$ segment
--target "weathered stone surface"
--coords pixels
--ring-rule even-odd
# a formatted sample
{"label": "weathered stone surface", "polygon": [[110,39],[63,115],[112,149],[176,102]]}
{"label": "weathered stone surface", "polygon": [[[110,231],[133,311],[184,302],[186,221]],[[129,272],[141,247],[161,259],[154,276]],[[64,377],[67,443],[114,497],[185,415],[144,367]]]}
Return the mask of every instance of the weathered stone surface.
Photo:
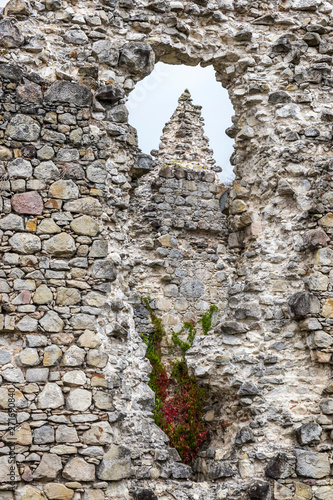
{"label": "weathered stone surface", "polygon": [[[34,176],[39,179],[57,179],[60,175],[60,171],[56,166],[53,161],[42,161],[34,170]],[[42,155],[42,159],[51,157],[52,158],[54,154],[52,150],[46,150],[46,145],[43,149],[39,151],[40,155]],[[40,151],[44,151],[41,154]]]}
{"label": "weathered stone surface", "polygon": [[75,242],[72,236],[67,233],[63,232],[56,235],[45,241],[43,245],[45,251],[49,254],[54,256],[65,257],[72,256],[75,252],[76,247],[75,246]]}
{"label": "weathered stone surface", "polygon": [[112,430],[110,424],[107,422],[99,422],[91,425],[91,429],[85,432],[84,433],[82,438],[84,443],[90,445],[110,445],[112,441]]}
{"label": "weathered stone surface", "polygon": [[104,259],[106,260],[98,260],[94,262],[92,270],[92,276],[96,279],[106,279],[110,281],[114,281],[115,280],[117,276],[117,272],[115,267],[111,260]]}
{"label": "weathered stone surface", "polygon": [[[21,82],[23,75],[23,71],[19,66],[11,64],[0,63],[0,76],[5,79],[15,82]],[[0,21],[0,35],[2,35],[1,40],[1,47],[5,43],[4,40],[6,36],[4,32],[8,29],[8,35],[11,31],[15,38],[15,29],[18,34],[20,30],[17,30],[16,26],[13,26],[10,21]],[[9,158],[1,158],[4,159],[9,159],[13,156],[11,154]]]}
{"label": "weathered stone surface", "polygon": [[71,386],[80,386],[85,384],[86,382],[86,376],[84,372],[80,370],[72,370],[74,371],[69,371],[65,373],[62,379],[64,383],[65,384]]}
{"label": "weathered stone surface", "polygon": [[192,299],[201,297],[204,294],[205,290],[204,286],[200,281],[191,279],[186,279],[183,283],[181,287],[181,293],[187,298],[188,298]]}
{"label": "weathered stone surface", "polygon": [[63,320],[60,317],[55,311],[49,310],[39,321],[39,323],[43,329],[47,332],[59,332],[63,330],[64,324]]}
{"label": "weathered stone surface", "polygon": [[64,398],[61,389],[57,384],[53,383],[47,383],[44,388],[40,394],[38,398],[39,408],[44,409],[50,408],[51,409],[55,409],[61,407],[64,403]]}
{"label": "weathered stone surface", "polygon": [[53,300],[53,296],[52,292],[46,285],[42,284],[36,290],[33,296],[33,301],[34,303],[39,305],[43,304],[47,304],[51,302]]}
{"label": "weathered stone surface", "polygon": [[[23,45],[24,41],[24,37],[21,33],[17,25],[13,19],[1,19],[0,23],[1,47],[12,48],[17,48]],[[21,80],[22,76],[22,71],[16,66],[4,64],[1,65],[2,73],[5,71],[4,77],[11,80],[17,81]],[[12,67],[14,69],[9,69],[8,66]],[[3,66],[7,66],[4,70]]]}
{"label": "weathered stone surface", "polygon": [[49,196],[52,198],[56,198],[65,200],[74,199],[78,198],[79,193],[77,185],[71,180],[65,180],[61,179],[51,184],[49,191]]}
{"label": "weathered stone surface", "polygon": [[102,208],[100,203],[97,199],[90,197],[85,197],[65,203],[64,210],[74,213],[80,213],[95,216],[100,216],[102,213]]}
{"label": "weathered stone surface", "polygon": [[28,347],[28,348],[23,349],[19,355],[17,355],[17,358],[21,366],[34,366],[39,364],[40,360],[37,349]]}
{"label": "weathered stone surface", "polygon": [[17,88],[16,93],[18,101],[24,103],[39,103],[42,101],[43,97],[42,91],[40,85],[37,84],[32,82],[28,82],[23,85],[21,85]]}
{"label": "weathered stone surface", "polygon": [[26,371],[26,381],[29,382],[36,383],[43,382],[47,382],[48,378],[49,372],[48,368],[28,368]]}
{"label": "weathered stone surface", "polygon": [[107,40],[100,40],[94,43],[93,42],[92,51],[93,55],[95,56],[100,63],[106,63],[112,66],[116,66],[118,64],[119,54],[119,49],[117,49],[113,43]]}
{"label": "weathered stone surface", "polygon": [[86,175],[87,175],[88,180],[92,182],[99,183],[104,183],[107,175],[106,170],[105,163],[103,162],[97,161],[88,166]]}
{"label": "weathered stone surface", "polygon": [[41,480],[54,480],[62,469],[62,465],[61,458],[54,454],[48,454],[44,453],[40,463],[33,475],[34,479]]}
{"label": "weathered stone surface", "polygon": [[328,415],[332,415],[333,413],[333,399],[323,399],[320,404],[320,408],[323,413]]}
{"label": "weathered stone surface", "polygon": [[333,492],[333,487],[331,486],[321,486],[317,488],[316,489],[314,494],[315,496],[313,497],[317,500],[329,500],[332,498]]}
{"label": "weathered stone surface", "polygon": [[52,84],[45,94],[45,100],[51,103],[55,103],[55,102],[72,104],[78,106],[89,106],[92,102],[92,92],[88,87],[63,81],[57,81]]}
{"label": "weathered stone surface", "polygon": [[73,481],[95,481],[95,466],[92,464],[88,464],[83,458],[75,457],[68,462],[65,467],[63,471],[63,477],[68,480]]}
{"label": "weathered stone surface", "polygon": [[50,426],[46,425],[43,425],[43,426],[34,430],[34,436],[33,440],[35,444],[42,444],[53,443],[54,441],[54,428]]}
{"label": "weathered stone surface", "polygon": [[296,433],[298,441],[301,445],[306,445],[319,442],[322,433],[322,429],[320,425],[315,423],[309,423],[303,425],[298,429]]}
{"label": "weathered stone surface", "polygon": [[18,114],[12,118],[8,125],[6,129],[6,135],[14,140],[28,142],[35,141],[38,139],[40,132],[40,127],[38,123],[30,116],[21,114]]}
{"label": "weathered stone surface", "polygon": [[150,45],[146,43],[138,42],[129,42],[123,46],[120,52],[119,65],[124,66],[132,73],[141,77],[145,76],[151,73],[153,69],[155,60],[155,56],[153,51]]}
{"label": "weathered stone surface", "polygon": [[9,239],[9,243],[14,251],[24,254],[31,254],[37,252],[41,249],[41,242],[39,237],[31,234],[24,233],[20,234],[16,234]]}
{"label": "weathered stone surface", "polygon": [[[12,156],[12,151],[8,148],[4,146],[0,146],[0,160],[3,161],[7,161],[11,159],[13,155]],[[2,65],[0,65],[0,73],[1,71]]]}
{"label": "weathered stone surface", "polygon": [[108,359],[108,354],[105,353],[100,350],[96,349],[92,349],[88,352],[86,360],[87,364],[96,368],[103,368],[106,366]]}
{"label": "weathered stone surface", "polygon": [[294,316],[299,317],[305,316],[308,314],[318,314],[320,310],[320,303],[317,297],[307,292],[298,292],[288,298],[288,303],[291,310]]}
{"label": "weathered stone surface", "polygon": [[90,406],[92,402],[92,396],[90,391],[83,389],[74,389],[70,391],[68,397],[67,395],[66,405],[69,410],[80,411],[86,411]]}
{"label": "weathered stone surface", "polygon": [[113,400],[111,395],[103,391],[98,391],[94,394],[93,399],[94,403],[96,407],[102,410],[110,410],[110,411],[114,409]]}
{"label": "weathered stone surface", "polygon": [[315,263],[318,265],[323,265],[321,266],[328,265],[333,265],[333,250],[330,248],[323,248],[317,251],[315,258]]}
{"label": "weathered stone surface", "polygon": [[96,98],[103,101],[107,101],[112,103],[112,104],[117,102],[125,97],[124,93],[120,87],[115,84],[110,84],[101,87],[97,90],[96,94]]}
{"label": "weathered stone surface", "polygon": [[74,305],[80,302],[81,298],[81,295],[78,289],[72,288],[59,287],[57,290],[57,294],[56,303],[59,305],[67,306],[70,305]]}
{"label": "weathered stone surface", "polygon": [[41,197],[38,192],[34,191],[30,191],[25,193],[19,193],[15,194],[12,198],[12,206],[14,211],[20,214],[25,214],[38,215],[42,214],[43,210],[43,202]]}
{"label": "weathered stone surface", "polygon": [[99,258],[107,257],[108,255],[108,242],[104,240],[95,240],[92,245],[89,254],[90,257]]}
{"label": "weathered stone surface", "polygon": [[44,500],[44,498],[39,489],[34,488],[30,486],[25,486],[18,488],[16,494],[16,498],[19,500]]}
{"label": "weathered stone surface", "polygon": [[77,314],[71,317],[70,322],[70,324],[74,330],[82,330],[87,329],[94,330],[96,329],[95,318],[95,317],[88,314],[87,314],[81,313],[83,314]]}
{"label": "weathered stone surface", "polygon": [[58,364],[62,356],[62,351],[59,347],[55,345],[50,345],[52,346],[47,346],[44,351],[43,364],[43,366],[54,366]]}
{"label": "weathered stone surface", "polygon": [[59,226],[55,223],[53,219],[49,218],[47,219],[43,219],[37,228],[37,234],[56,234],[61,232],[61,230]]}
{"label": "weathered stone surface", "polygon": [[56,441],[59,443],[72,443],[79,442],[79,439],[75,428],[64,425],[59,425],[56,431]]}
{"label": "weathered stone surface", "polygon": [[24,230],[24,225],[22,217],[19,216],[14,214],[10,214],[8,215],[3,217],[0,221],[0,229],[4,231],[9,230],[20,231]]}
{"label": "weathered stone surface", "polygon": [[91,217],[87,215],[83,215],[79,217],[74,219],[71,223],[71,229],[76,233],[80,235],[94,236],[98,233],[99,229],[99,225],[97,221]]}
{"label": "weathered stone surface", "polygon": [[333,299],[327,299],[323,305],[322,311],[322,315],[327,318],[333,318]]}
{"label": "weathered stone surface", "polygon": [[6,16],[17,15],[26,16],[30,14],[31,12],[29,4],[23,0],[10,0],[7,4],[4,10]]}
{"label": "weathered stone surface", "polygon": [[124,446],[120,446],[112,445],[109,449],[105,454],[102,461],[97,470],[97,477],[102,480],[113,481],[118,481],[130,477],[132,473],[131,469],[130,450]]}
{"label": "weathered stone surface", "polygon": [[20,445],[24,446],[28,446],[32,444],[32,434],[30,425],[24,421],[15,431],[13,435],[11,432],[7,432],[2,439],[6,442],[10,441],[14,439],[17,444]]}
{"label": "weathered stone surface", "polygon": [[8,174],[10,178],[16,177],[21,178],[29,178],[32,174],[33,169],[30,162],[22,158],[17,158],[8,164],[7,168]]}
{"label": "weathered stone surface", "polygon": [[72,345],[72,346],[68,348],[66,352],[64,354],[62,363],[66,366],[69,366],[74,367],[82,365],[84,361],[86,353],[84,350],[75,345]]}
{"label": "weathered stone surface", "polygon": [[251,500],[270,500],[271,498],[271,492],[269,483],[262,481],[257,481],[251,485],[250,486],[248,490],[248,495]]}
{"label": "weathered stone surface", "polygon": [[316,453],[311,451],[301,450],[295,450],[296,456],[296,472],[300,475],[306,477],[317,479],[322,478],[330,474],[330,468],[329,457],[327,453]]}
{"label": "weathered stone surface", "polygon": [[283,453],[279,453],[271,458],[266,467],[265,472],[266,476],[274,479],[278,479],[282,478],[284,479],[290,477],[293,473],[295,469],[295,461],[294,457],[290,457]]}
{"label": "weathered stone surface", "polygon": [[60,483],[50,483],[44,486],[44,492],[48,499],[51,500],[70,500],[72,499],[74,494],[74,490],[66,487],[66,486]]}

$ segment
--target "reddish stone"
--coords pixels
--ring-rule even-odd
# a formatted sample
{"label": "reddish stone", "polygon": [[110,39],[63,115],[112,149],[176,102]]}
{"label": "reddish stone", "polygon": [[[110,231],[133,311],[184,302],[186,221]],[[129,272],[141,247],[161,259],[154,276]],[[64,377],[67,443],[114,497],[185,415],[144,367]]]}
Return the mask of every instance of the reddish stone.
{"label": "reddish stone", "polygon": [[316,229],[310,230],[304,233],[303,235],[303,239],[304,247],[309,248],[315,248],[321,246],[326,247],[330,239],[326,233],[322,228],[318,228]]}
{"label": "reddish stone", "polygon": [[37,191],[29,191],[31,192],[19,193],[15,194],[12,198],[12,206],[15,212],[22,214],[41,215],[43,210],[43,202],[41,197]]}

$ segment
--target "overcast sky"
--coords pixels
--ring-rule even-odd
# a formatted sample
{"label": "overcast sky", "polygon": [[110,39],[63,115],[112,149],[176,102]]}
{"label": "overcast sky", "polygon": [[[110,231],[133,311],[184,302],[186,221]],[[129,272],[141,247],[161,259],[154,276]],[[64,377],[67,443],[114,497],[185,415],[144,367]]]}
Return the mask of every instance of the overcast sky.
{"label": "overcast sky", "polygon": [[225,133],[225,129],[231,125],[231,117],[234,112],[227,92],[215,78],[215,73],[212,67],[203,68],[199,66],[193,67],[181,65],[168,65],[161,63],[157,63],[153,72],[147,77],[136,85],[135,89],[131,92],[127,104],[129,111],[129,123],[136,128],[138,132],[139,145],[143,152],[148,153],[153,149],[158,149],[163,127],[170,118],[176,108],[178,98],[186,88],[190,91],[194,104],[203,105],[202,114],[205,120],[205,132],[210,140],[210,145],[214,151],[214,157],[218,165],[222,167],[221,179],[226,180],[233,177],[232,170],[229,159],[233,151],[233,141]]}

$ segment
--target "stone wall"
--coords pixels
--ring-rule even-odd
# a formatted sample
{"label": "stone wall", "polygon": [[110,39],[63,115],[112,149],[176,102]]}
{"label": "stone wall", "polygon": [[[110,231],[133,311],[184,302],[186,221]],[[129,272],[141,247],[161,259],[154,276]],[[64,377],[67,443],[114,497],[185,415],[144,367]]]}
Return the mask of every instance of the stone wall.
{"label": "stone wall", "polygon": [[[331,372],[332,344],[332,120],[332,3],[319,0],[277,0],[264,2],[223,0],[172,1],[108,0],[97,2],[57,0],[34,1],[10,0],[0,21],[1,134],[1,243],[0,426],[0,496],[7,500],[28,500],[177,499],[327,500],[333,497],[331,469],[333,408]],[[141,335],[150,323],[140,305],[140,297],[148,295],[169,329],[175,329],[187,318],[195,318],[215,303],[221,312],[208,336],[199,335],[187,356],[187,363],[209,392],[205,417],[210,427],[210,440],[191,468],[182,464],[153,419],[154,395],[148,386],[150,369]],[[228,133],[236,142],[232,158],[236,179],[228,191],[218,182],[207,140],[202,137],[199,111],[183,96],[153,159],[138,151],[136,131],[129,125],[125,99],[136,83],[151,72],[156,62],[213,65],[217,79],[227,88],[236,113]],[[8,478],[12,445],[8,420],[13,398],[17,409],[15,491]],[[193,128],[179,116],[184,106],[196,115]],[[186,146],[191,140],[198,149],[194,159]]]}

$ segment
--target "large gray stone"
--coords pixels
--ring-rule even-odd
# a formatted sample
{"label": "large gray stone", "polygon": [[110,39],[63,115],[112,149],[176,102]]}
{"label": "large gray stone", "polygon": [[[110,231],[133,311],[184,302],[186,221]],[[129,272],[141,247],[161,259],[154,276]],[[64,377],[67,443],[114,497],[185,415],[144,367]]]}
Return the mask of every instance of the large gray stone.
{"label": "large gray stone", "polygon": [[95,58],[101,63],[106,63],[111,66],[115,66],[118,64],[119,54],[119,49],[115,47],[113,43],[107,40],[100,40],[92,44],[92,53]]}
{"label": "large gray stone", "polygon": [[62,474],[64,478],[70,481],[82,481],[86,482],[95,480],[95,466],[92,464],[88,464],[84,459],[79,457],[75,457],[68,462],[65,467]]}
{"label": "large gray stone", "polygon": [[79,313],[72,316],[69,321],[73,329],[78,330],[86,330],[84,329],[95,330],[96,328],[96,321],[94,316],[87,314],[83,313]]}
{"label": "large gray stone", "polygon": [[117,272],[115,267],[113,263],[109,260],[104,259],[106,260],[98,260],[94,262],[92,270],[92,274],[93,278],[98,279],[105,279],[110,281],[114,281],[115,280],[117,276]]}
{"label": "large gray stone", "polygon": [[87,43],[88,42],[88,38],[84,31],[83,31],[79,29],[72,29],[64,33],[64,41],[68,43],[69,44],[79,45],[83,45]]}
{"label": "large gray stone", "polygon": [[61,179],[51,184],[49,191],[49,197],[61,199],[66,200],[73,199],[77,199],[79,195],[79,190],[77,185],[71,180],[65,180]]}
{"label": "large gray stone", "polygon": [[34,177],[38,178],[39,179],[55,179],[59,177],[60,176],[60,172],[58,168],[56,166],[53,161],[49,160],[51,161],[44,161],[39,164],[34,170]]}
{"label": "large gray stone", "polygon": [[[24,37],[21,33],[17,25],[17,22],[12,19],[2,19],[0,22],[0,46],[8,48],[18,48],[24,44]],[[11,70],[8,74],[8,69],[6,69],[7,73],[7,77],[5,72],[4,75],[7,79],[17,81],[21,80],[22,76],[22,71],[21,73],[18,69],[15,71],[18,76],[14,79],[12,75],[15,74]],[[18,78],[19,74],[21,76]]]}
{"label": "large gray stone", "polygon": [[298,441],[301,445],[307,445],[320,442],[320,438],[322,433],[322,429],[320,425],[316,423],[312,422],[312,423],[305,424],[300,427],[297,431],[296,433]]}
{"label": "large gray stone", "polygon": [[[20,82],[21,81],[23,76],[23,72],[19,66],[11,64],[4,63],[0,63],[0,77],[4,79],[16,82]],[[1,36],[1,29],[3,26],[3,21],[1,21],[0,24],[0,38]],[[3,39],[1,39],[2,43]]]}
{"label": "large gray stone", "polygon": [[107,445],[111,444],[112,440],[112,435],[113,435],[111,427],[109,423],[101,421],[103,422],[99,422],[92,424],[90,429],[83,433],[82,439],[85,444],[92,445]]}
{"label": "large gray stone", "polygon": [[91,217],[87,215],[83,215],[81,216],[76,218],[72,221],[70,226],[72,230],[76,233],[80,235],[94,236],[98,233],[100,228],[98,222],[94,219]]}
{"label": "large gray stone", "polygon": [[151,73],[154,67],[155,59],[155,55],[150,45],[146,43],[140,42],[129,42],[122,47],[120,54],[119,62],[119,66],[125,66],[131,73],[141,77],[145,76]]}
{"label": "large gray stone", "polygon": [[118,481],[130,477],[132,473],[131,468],[131,453],[129,449],[123,446],[112,445],[109,449],[104,456],[102,461],[97,470],[97,477],[102,480],[109,481]]}
{"label": "large gray stone", "polygon": [[56,235],[45,241],[43,245],[45,251],[49,254],[55,256],[64,257],[68,257],[74,254],[76,249],[75,242],[72,236],[67,233],[63,232]]}
{"label": "large gray stone", "polygon": [[288,304],[291,310],[292,314],[296,317],[302,317],[308,314],[318,314],[320,311],[320,303],[317,297],[307,292],[298,292],[290,296],[288,300]]}
{"label": "large gray stone", "polygon": [[26,160],[22,158],[17,158],[8,164],[7,168],[8,174],[10,178],[14,177],[23,178],[29,178],[32,174],[33,169],[31,164],[30,161]]}
{"label": "large gray stone", "polygon": [[54,428],[48,425],[44,425],[44,426],[35,429],[34,432],[34,436],[33,440],[34,444],[42,444],[53,443],[54,441]]}
{"label": "large gray stone", "polygon": [[95,162],[88,166],[87,169],[87,177],[91,182],[100,183],[104,183],[107,175],[105,163],[100,161],[95,161]]}
{"label": "large gray stone", "polygon": [[324,413],[326,415],[333,415],[333,398],[329,398],[327,399],[323,399],[320,403],[320,408],[323,414]]}
{"label": "large gray stone", "polygon": [[56,103],[54,102],[65,103],[77,106],[90,106],[92,102],[93,97],[91,89],[85,86],[72,83],[64,81],[57,81],[52,84],[45,94],[45,99],[47,102]]}
{"label": "large gray stone", "polygon": [[319,479],[330,475],[330,466],[329,455],[326,453],[316,453],[311,451],[301,450],[295,450],[296,456],[296,473],[302,476],[315,479]]}
{"label": "large gray stone", "polygon": [[97,216],[101,215],[102,211],[102,207],[100,203],[97,199],[90,197],[85,197],[65,203],[64,210],[74,213],[80,213],[89,215],[93,216]]}
{"label": "large gray stone", "polygon": [[6,129],[6,135],[11,138],[18,141],[23,141],[32,142],[37,140],[39,136],[40,132],[40,127],[38,123],[30,116],[21,114],[16,114],[10,121]]}
{"label": "large gray stone", "polygon": [[182,284],[180,290],[182,294],[186,297],[191,299],[200,298],[205,292],[205,288],[202,282],[199,281],[194,279],[185,279]]}
{"label": "large gray stone", "polygon": [[49,373],[49,369],[47,368],[28,368],[26,371],[26,381],[29,382],[34,383],[47,382]]}
{"label": "large gray stone", "polygon": [[79,442],[79,440],[76,429],[72,427],[65,425],[59,425],[56,431],[56,439],[57,443],[74,443]]}
{"label": "large gray stone", "polygon": [[64,354],[62,361],[62,364],[65,366],[74,367],[81,366],[84,362],[86,351],[75,345],[71,345]]}
{"label": "large gray stone", "polygon": [[14,250],[20,253],[25,254],[29,254],[37,252],[41,250],[41,241],[39,237],[35,235],[27,233],[22,233],[20,234],[16,234],[9,239],[9,243]]}
{"label": "large gray stone", "polygon": [[42,460],[33,475],[35,480],[53,480],[56,478],[59,471],[62,470],[62,462],[60,457],[55,454],[50,454],[44,453],[42,456]]}
{"label": "large gray stone", "polygon": [[50,310],[39,320],[39,322],[43,329],[47,332],[61,332],[64,326],[64,323],[58,314],[54,311]]}
{"label": "large gray stone", "polygon": [[4,217],[0,220],[0,229],[4,231],[9,230],[17,231],[21,231],[24,230],[24,223],[22,217],[19,216],[15,214],[11,213]]}
{"label": "large gray stone", "polygon": [[11,352],[3,350],[0,350],[0,365],[4,365],[10,362],[12,358],[12,356]]}
{"label": "large gray stone", "polygon": [[64,403],[64,398],[61,389],[57,384],[53,383],[47,383],[38,398],[38,403],[39,408],[44,409],[55,409],[61,407]]}

